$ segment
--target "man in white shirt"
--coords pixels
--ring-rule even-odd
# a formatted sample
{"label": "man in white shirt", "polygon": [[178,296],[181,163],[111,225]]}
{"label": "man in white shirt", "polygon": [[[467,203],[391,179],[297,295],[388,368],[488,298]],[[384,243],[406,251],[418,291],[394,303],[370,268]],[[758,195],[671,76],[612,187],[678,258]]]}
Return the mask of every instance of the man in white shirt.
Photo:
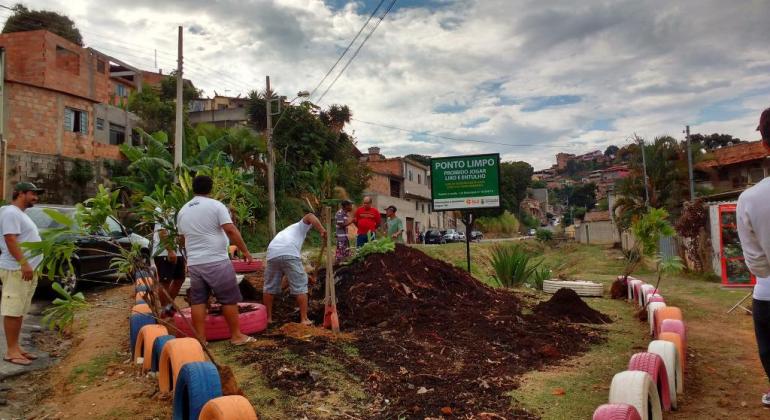
{"label": "man in white shirt", "polygon": [[270,243],[267,250],[267,265],[265,270],[263,292],[263,301],[268,314],[268,323],[272,322],[272,309],[274,296],[281,293],[281,280],[284,274],[288,277],[291,295],[294,295],[300,310],[300,323],[307,325],[313,325],[307,316],[308,306],[308,278],[301,260],[301,249],[309,230],[313,227],[320,233],[325,242],[328,233],[314,214],[308,213],[299,221],[289,226],[277,234]]}
{"label": "man in white shirt", "polygon": [[207,304],[209,296],[212,292],[222,306],[222,313],[226,320],[231,332],[230,342],[238,346],[255,340],[251,337],[240,333],[238,304],[242,299],[236,278],[236,274],[229,258],[228,249],[230,241],[239,248],[246,261],[252,262],[253,260],[238,230],[233,223],[228,210],[225,205],[214,199],[208,197],[213,187],[213,180],[207,176],[195,176],[192,185],[195,197],[183,206],[177,217],[177,227],[186,251],[188,273],[191,281],[189,292],[193,325],[200,338],[205,341],[205,318],[207,314]]}
{"label": "man in white shirt", "polygon": [[38,357],[21,349],[19,342],[19,338],[24,316],[29,310],[32,298],[38,282],[35,270],[43,259],[42,255],[32,256],[30,251],[23,252],[21,244],[27,242],[40,242],[41,238],[36,225],[24,211],[38,202],[38,195],[45,191],[28,182],[22,182],[15,185],[12,204],[0,208],[0,233],[4,239],[0,243],[0,280],[2,284],[2,299],[0,303],[0,315],[2,315],[7,344],[7,352],[3,360],[11,363],[25,366]]}
{"label": "man in white shirt", "polygon": [[[753,294],[752,312],[760,359],[768,379],[770,379],[770,176],[742,193],[738,200],[736,213],[738,225],[738,231],[746,264],[757,279]],[[757,130],[761,132],[763,144],[770,154],[770,107],[761,114]],[[762,395],[762,403],[766,406],[770,406],[770,391]]]}

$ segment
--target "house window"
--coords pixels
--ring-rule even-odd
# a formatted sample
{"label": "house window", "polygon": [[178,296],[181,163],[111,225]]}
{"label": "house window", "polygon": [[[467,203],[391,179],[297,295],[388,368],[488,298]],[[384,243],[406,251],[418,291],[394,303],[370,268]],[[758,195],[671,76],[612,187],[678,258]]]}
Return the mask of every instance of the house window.
{"label": "house window", "polygon": [[109,123],[109,144],[114,145],[119,145],[125,143],[126,134],[125,131],[126,131],[125,127],[115,124]]}
{"label": "house window", "polygon": [[764,177],[764,169],[760,167],[761,168],[751,168],[749,171],[749,182],[753,184],[753,183],[757,183],[763,179]]}
{"label": "house window", "polygon": [[104,60],[97,59],[97,61],[96,68],[98,73],[105,74],[106,64]]}
{"label": "house window", "polygon": [[104,119],[100,118],[96,118],[96,122],[95,122],[97,131],[98,130],[103,130],[104,128]]}
{"label": "house window", "polygon": [[64,70],[76,75],[79,75],[80,56],[77,53],[57,45],[56,50],[56,59],[55,63],[57,68]]}
{"label": "house window", "polygon": [[419,202],[415,202],[415,210],[416,212],[419,211]]}
{"label": "house window", "polygon": [[409,170],[408,173],[408,179],[410,182],[413,181],[413,174],[411,170]]}
{"label": "house window", "polygon": [[421,174],[418,173],[417,176],[417,183],[420,184],[421,184]]}
{"label": "house window", "polygon": [[121,97],[127,97],[128,95],[128,90],[126,86],[121,84],[116,84],[115,87],[115,92],[116,96]]}
{"label": "house window", "polygon": [[390,195],[393,197],[399,198],[400,197],[401,187],[401,183],[397,180],[390,179]]}
{"label": "house window", "polygon": [[421,210],[424,215],[425,212],[425,206],[423,203],[421,206]]}
{"label": "house window", "polygon": [[88,134],[88,112],[68,107],[64,109],[64,126],[65,130],[72,132],[84,134]]}

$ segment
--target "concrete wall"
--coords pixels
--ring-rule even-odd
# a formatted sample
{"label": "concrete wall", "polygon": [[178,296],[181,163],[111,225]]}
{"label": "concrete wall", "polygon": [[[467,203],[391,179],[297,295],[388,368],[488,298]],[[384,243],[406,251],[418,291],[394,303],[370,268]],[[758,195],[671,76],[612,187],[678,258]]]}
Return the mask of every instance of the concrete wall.
{"label": "concrete wall", "polygon": [[[404,171],[402,175],[404,176],[404,193],[412,195],[427,198],[431,198],[431,189],[428,183],[428,169],[419,164],[419,166],[404,160]],[[411,181],[409,177],[410,172],[412,176]]]}
{"label": "concrete wall", "polygon": [[576,240],[581,243],[610,245],[621,241],[616,227],[611,221],[601,221],[599,222],[585,222],[576,228],[575,235]]}
{"label": "concrete wall", "polygon": [[219,127],[226,128],[245,124],[248,119],[248,110],[245,108],[232,108],[228,109],[192,112],[189,113],[189,119],[191,124],[209,123]]}
{"label": "concrete wall", "polygon": [[[110,123],[116,124],[125,127],[126,144],[132,145],[132,137],[133,129],[139,126],[141,119],[134,114],[123,109],[107,104],[94,104],[94,141],[101,144],[109,145],[109,141]],[[101,119],[105,122],[100,130],[96,123],[96,119]]]}

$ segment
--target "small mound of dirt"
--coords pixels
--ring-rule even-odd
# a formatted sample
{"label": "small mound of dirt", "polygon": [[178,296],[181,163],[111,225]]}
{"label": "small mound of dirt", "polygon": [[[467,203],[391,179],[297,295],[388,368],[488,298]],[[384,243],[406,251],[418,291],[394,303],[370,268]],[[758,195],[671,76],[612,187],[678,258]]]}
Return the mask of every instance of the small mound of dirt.
{"label": "small mound of dirt", "polygon": [[534,309],[534,313],[539,315],[568,321],[578,323],[611,323],[612,321],[610,317],[589,307],[574,290],[567,288],[561,288],[547,301],[539,303]]}

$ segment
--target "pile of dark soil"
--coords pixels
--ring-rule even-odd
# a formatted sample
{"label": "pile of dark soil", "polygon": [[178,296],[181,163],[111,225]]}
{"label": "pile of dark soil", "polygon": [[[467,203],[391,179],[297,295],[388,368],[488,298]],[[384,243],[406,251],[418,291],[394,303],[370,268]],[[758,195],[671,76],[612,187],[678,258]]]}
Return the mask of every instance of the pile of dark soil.
{"label": "pile of dark soil", "polygon": [[[414,248],[398,245],[394,253],[371,255],[363,261],[337,271],[338,308],[343,330],[355,333],[358,338],[355,344],[366,366],[373,371],[365,377],[365,385],[375,400],[368,418],[426,418],[450,414],[462,417],[470,417],[493,413],[507,417],[530,418],[534,416],[514,408],[507,393],[518,386],[516,376],[551,362],[583,351],[591,344],[602,340],[601,334],[588,328],[558,321],[551,317],[521,316],[520,301],[514,294],[485,286],[460,269],[431,258]],[[312,291],[316,321],[323,319],[323,285],[321,281]]]}
{"label": "pile of dark soil", "polygon": [[561,288],[547,301],[539,303],[534,309],[534,313],[540,316],[564,320],[577,323],[611,323],[612,321],[610,317],[589,307],[574,290],[566,288]]}

